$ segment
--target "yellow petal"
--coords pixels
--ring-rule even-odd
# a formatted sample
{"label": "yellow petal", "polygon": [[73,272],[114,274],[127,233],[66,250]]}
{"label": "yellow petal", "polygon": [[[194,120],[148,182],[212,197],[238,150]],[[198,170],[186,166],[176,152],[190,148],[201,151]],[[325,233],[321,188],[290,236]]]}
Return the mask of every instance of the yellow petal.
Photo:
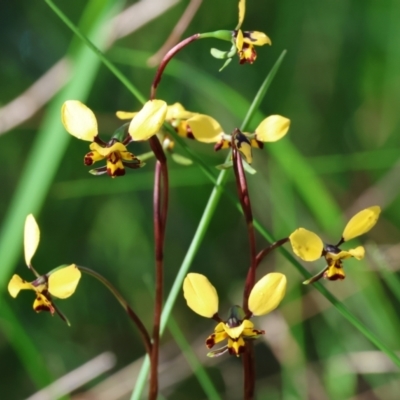
{"label": "yellow petal", "polygon": [[28,289],[33,290],[35,290],[34,286],[31,283],[27,282],[15,274],[10,281],[8,285],[8,289],[9,293],[13,298],[17,297],[18,294],[20,290]]}
{"label": "yellow petal", "polygon": [[224,324],[224,329],[230,338],[235,339],[239,338],[241,336],[244,329],[244,326],[245,325],[241,324],[238,326],[230,328],[228,324]]}
{"label": "yellow petal", "polygon": [[345,228],[342,236],[344,241],[347,241],[351,239],[359,236],[369,231],[376,223],[378,219],[381,209],[379,206],[373,206],[359,212],[350,219]]}
{"label": "yellow petal", "polygon": [[171,121],[169,120],[176,119],[180,119],[178,120],[191,118],[193,116],[197,114],[186,110],[185,109],[180,103],[177,102],[172,105],[167,107],[167,109],[166,120]]}
{"label": "yellow petal", "polygon": [[187,302],[187,304],[193,311],[202,316],[209,318],[213,317],[218,312],[218,296],[215,288],[204,275],[196,273],[190,273],[186,276],[183,285],[184,296]]}
{"label": "yellow petal", "polygon": [[324,278],[328,279],[329,280],[341,280],[345,279],[345,273],[342,267],[335,264],[332,264],[334,265],[328,267],[324,274]]}
{"label": "yellow petal", "polygon": [[270,39],[265,33],[257,31],[245,31],[244,34],[244,40],[243,38],[244,43],[247,43],[252,45],[261,46],[267,44],[271,45],[272,43]]}
{"label": "yellow petal", "polygon": [[272,115],[263,120],[257,128],[255,132],[256,134],[256,139],[263,142],[274,142],[279,140],[286,135],[289,129],[290,124],[290,120],[286,118],[279,115]]}
{"label": "yellow petal", "polygon": [[188,126],[193,134],[194,138],[199,141],[205,143],[214,143],[219,141],[223,132],[222,128],[218,122],[213,118],[209,116],[201,114],[198,114],[191,118],[186,121],[187,126]]}
{"label": "yellow petal", "polygon": [[152,100],[146,102],[142,109],[135,115],[130,124],[128,130],[130,135],[134,141],[142,141],[148,139],[159,131],[161,127],[165,120],[167,109],[167,105],[164,101],[160,100]]}
{"label": "yellow petal", "polygon": [[247,0],[239,0],[238,7],[238,23],[236,27],[236,30],[239,29],[243,22],[245,14],[245,5],[246,7],[245,1]]}
{"label": "yellow petal", "polygon": [[131,112],[121,111],[117,111],[116,114],[117,118],[121,119],[122,120],[130,120],[138,113],[136,112]]}
{"label": "yellow petal", "polygon": [[343,250],[336,254],[328,253],[327,253],[326,257],[327,259],[338,260],[342,260],[353,257],[359,260],[363,259],[365,255],[365,250],[363,246],[358,246],[357,248],[348,250],[348,251]]}
{"label": "yellow petal", "polygon": [[248,306],[250,311],[255,315],[263,315],[269,313],[277,307],[283,298],[286,291],[286,282],[287,284],[286,276],[280,273],[269,273],[257,282],[250,293]]}
{"label": "yellow petal", "polygon": [[31,266],[31,260],[35,253],[37,249],[40,239],[40,231],[37,223],[33,215],[29,214],[26,218],[25,222],[24,235],[24,245],[25,261],[27,266]]}
{"label": "yellow petal", "polygon": [[303,228],[299,228],[290,235],[289,237],[294,253],[301,258],[306,261],[314,261],[321,257],[324,245],[321,239],[314,233]]}
{"label": "yellow petal", "polygon": [[243,134],[239,132],[235,134],[234,138],[236,147],[243,157],[248,164],[251,164],[253,159],[252,158],[252,148],[251,143],[247,137]]}
{"label": "yellow petal", "polygon": [[242,51],[244,39],[243,36],[243,32],[239,29],[236,36],[236,47],[238,52]]}
{"label": "yellow petal", "polygon": [[64,103],[61,110],[61,114],[62,122],[67,132],[81,140],[89,141],[93,141],[98,133],[97,121],[93,112],[85,105],[79,101],[75,100],[69,100]]}
{"label": "yellow petal", "polygon": [[111,153],[116,152],[125,152],[127,151],[126,146],[119,142],[115,142],[112,146],[108,147],[103,147],[96,143],[93,143],[89,146],[92,151],[96,151],[98,154],[104,158],[108,157]]}
{"label": "yellow petal", "polygon": [[54,273],[51,273],[48,279],[48,289],[51,294],[58,298],[62,299],[67,298],[74,293],[80,279],[81,273],[74,263],[70,266],[56,270]]}
{"label": "yellow petal", "polygon": [[54,314],[55,310],[50,300],[46,298],[43,294],[37,292],[37,296],[35,300],[33,305],[33,309],[37,312],[45,311],[49,311],[52,314]]}

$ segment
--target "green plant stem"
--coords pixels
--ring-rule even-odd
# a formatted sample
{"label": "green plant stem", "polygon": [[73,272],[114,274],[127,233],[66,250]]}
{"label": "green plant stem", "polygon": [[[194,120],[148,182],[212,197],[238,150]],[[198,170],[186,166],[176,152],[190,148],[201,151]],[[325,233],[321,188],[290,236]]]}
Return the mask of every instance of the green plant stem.
{"label": "green plant stem", "polygon": [[146,351],[148,355],[152,355],[152,346],[149,335],[145,327],[140,319],[137,315],[132,309],[116,288],[105,278],[94,270],[81,266],[76,266],[80,271],[95,278],[105,286],[114,296],[124,309],[130,318],[134,323],[137,327],[141,336]]}

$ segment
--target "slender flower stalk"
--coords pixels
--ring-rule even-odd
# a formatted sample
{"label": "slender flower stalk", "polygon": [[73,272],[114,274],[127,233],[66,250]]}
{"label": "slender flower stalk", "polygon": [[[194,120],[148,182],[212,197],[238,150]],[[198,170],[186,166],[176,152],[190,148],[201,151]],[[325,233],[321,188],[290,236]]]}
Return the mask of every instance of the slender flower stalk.
{"label": "slender flower stalk", "polygon": [[255,283],[257,262],[257,258],[255,234],[251,205],[246,178],[243,166],[242,158],[239,152],[244,152],[251,151],[251,145],[247,138],[237,129],[232,135],[232,149],[233,167],[235,175],[239,199],[242,207],[246,222],[250,247],[250,257],[251,259],[250,266],[246,280],[243,298],[243,308],[247,314],[249,313],[248,300],[250,293]]}
{"label": "slender flower stalk", "polygon": [[[246,178],[243,166],[242,158],[239,152],[239,148],[243,152],[251,151],[251,145],[247,138],[237,128],[232,135],[232,149],[233,167],[235,175],[239,199],[242,207],[246,222],[250,247],[250,255],[251,261],[245,284],[243,299],[243,308],[247,316],[252,313],[249,309],[248,299],[254,286],[256,277],[257,259],[255,235],[251,205]],[[254,398],[255,384],[255,364],[253,344],[248,340],[245,344],[245,350],[243,356],[244,388],[244,400],[250,400]]]}
{"label": "slender flower stalk", "polygon": [[100,282],[106,287],[107,287],[124,309],[127,313],[130,318],[134,323],[137,327],[141,336],[145,348],[148,355],[150,356],[152,352],[152,346],[149,335],[146,329],[141,320],[138,316],[132,309],[116,288],[105,278],[97,272],[89,268],[81,266],[77,266],[78,270],[97,279]]}
{"label": "slender flower stalk", "polygon": [[156,164],[153,200],[155,247],[156,270],[155,291],[155,301],[152,338],[153,342],[152,352],[150,357],[151,361],[150,381],[149,390],[149,399],[156,400],[158,391],[158,367],[160,334],[160,328],[162,308],[163,292],[163,268],[165,232],[168,206],[169,188],[168,177],[167,160],[161,144],[156,136],[153,136],[148,140],[157,160]]}

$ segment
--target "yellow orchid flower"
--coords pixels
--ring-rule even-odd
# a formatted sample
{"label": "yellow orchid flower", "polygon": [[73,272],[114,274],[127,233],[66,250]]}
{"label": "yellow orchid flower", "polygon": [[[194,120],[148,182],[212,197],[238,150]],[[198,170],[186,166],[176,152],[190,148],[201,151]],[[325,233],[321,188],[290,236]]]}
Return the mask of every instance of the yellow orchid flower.
{"label": "yellow orchid flower", "polygon": [[[187,128],[186,120],[198,114],[187,110],[179,103],[177,102],[167,107],[165,121],[171,125],[180,136],[191,139],[195,139],[193,137]],[[182,165],[188,165],[192,164],[192,160],[174,152],[174,148],[175,144],[171,136],[167,134],[167,132],[160,127],[160,131],[156,134],[162,145],[164,150],[170,154],[174,161]],[[125,120],[129,120],[135,117],[138,114],[135,112],[117,111],[116,116],[120,119]],[[142,161],[153,156],[152,152],[139,156]]]}
{"label": "yellow orchid flower", "polygon": [[[251,165],[252,159],[251,147],[259,148],[263,148],[264,142],[274,142],[279,140],[285,136],[289,129],[290,125],[290,120],[280,115],[271,115],[263,120],[258,126],[254,133],[241,132],[236,136],[240,142],[236,143],[239,150],[247,163]],[[205,143],[216,143],[214,147],[216,151],[231,147],[232,135],[226,134],[220,124],[213,118],[207,115],[198,114],[186,120],[187,131],[195,140]]]}
{"label": "yellow orchid flower", "polygon": [[35,281],[29,282],[25,281],[19,275],[14,274],[8,285],[9,294],[15,299],[20,291],[26,289],[33,290],[37,296],[32,307],[36,312],[45,311],[49,311],[52,315],[56,312],[69,324],[68,320],[54,304],[52,297],[63,299],[70,297],[75,291],[81,277],[81,273],[75,264],[57,268],[50,272],[44,275],[39,275],[33,267],[31,261],[37,249],[40,239],[40,231],[36,221],[32,214],[29,214],[26,219],[24,233],[24,249],[26,265],[32,270],[36,277]]}
{"label": "yellow orchid flower", "polygon": [[186,277],[183,284],[184,296],[188,305],[193,311],[202,316],[208,318],[212,318],[218,321],[213,333],[206,340],[206,347],[211,348],[216,344],[227,339],[227,344],[221,348],[208,353],[209,357],[220,356],[228,351],[230,354],[238,356],[244,352],[245,346],[245,340],[255,339],[266,332],[254,328],[254,324],[248,319],[253,315],[258,316],[267,314],[276,308],[284,297],[286,289],[286,276],[280,273],[270,273],[264,276],[253,288],[249,296],[248,307],[250,311],[250,315],[245,315],[243,310],[238,306],[231,307],[227,321],[222,321],[218,314],[218,296],[215,288],[204,275],[196,273],[189,273]]}
{"label": "yellow orchid flower", "polygon": [[254,46],[262,46],[267,44],[272,45],[270,38],[265,33],[257,31],[242,31],[241,27],[244,21],[246,2],[245,0],[239,0],[238,7],[238,23],[235,29],[232,33],[232,47],[229,51],[225,52],[215,49],[211,49],[211,54],[216,58],[223,59],[227,59],[221,70],[229,64],[234,54],[238,53],[240,64],[248,63],[252,64],[256,59],[257,55]]}
{"label": "yellow orchid flower", "polygon": [[124,126],[117,130],[109,142],[105,142],[99,138],[96,118],[93,112],[85,105],[79,101],[75,100],[68,100],[63,105],[61,111],[62,122],[67,132],[79,139],[92,142],[90,146],[90,152],[85,155],[84,160],[85,165],[89,166],[100,160],[107,159],[106,166],[94,169],[89,172],[95,175],[101,175],[106,173],[112,177],[121,176],[125,174],[125,167],[135,169],[143,167],[144,163],[133,154],[127,150],[127,146],[131,141],[146,140],[158,132],[165,119],[167,107],[165,102],[160,100],[148,101],[139,112],[135,114],[128,126]]}
{"label": "yellow orchid flower", "polygon": [[294,253],[305,261],[314,261],[321,257],[325,258],[327,265],[323,270],[303,283],[308,284],[317,281],[323,277],[330,280],[342,280],[346,277],[343,268],[343,260],[353,257],[359,260],[363,259],[365,254],[365,249],[361,246],[348,250],[341,250],[339,246],[343,243],[362,235],[372,229],[379,217],[381,210],[379,206],[372,206],[361,211],[352,217],[347,224],[344,230],[341,238],[337,245],[324,244],[317,234],[302,228],[295,230],[289,237]]}

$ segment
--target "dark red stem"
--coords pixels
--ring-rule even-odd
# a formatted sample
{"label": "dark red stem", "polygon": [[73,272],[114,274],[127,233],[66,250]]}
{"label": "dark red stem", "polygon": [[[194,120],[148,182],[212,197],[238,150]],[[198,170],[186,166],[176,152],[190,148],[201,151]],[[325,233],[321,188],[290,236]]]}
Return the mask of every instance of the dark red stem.
{"label": "dark red stem", "polygon": [[196,34],[191,36],[185,39],[176,45],[166,53],[161,62],[158,68],[154,79],[152,85],[151,89],[150,100],[154,99],[156,95],[156,91],[157,87],[161,80],[163,72],[170,60],[182,49],[187,45],[192,42],[196,40],[200,37],[200,34]]}
{"label": "dark red stem", "polygon": [[266,256],[272,251],[288,242],[289,240],[289,238],[288,237],[279,240],[273,243],[266,248],[261,251],[257,254],[256,261],[256,265],[258,268],[258,266],[264,258]]}
{"label": "dark red stem", "polygon": [[239,197],[245,218],[246,222],[250,247],[250,257],[251,261],[246,280],[243,298],[243,308],[246,314],[249,314],[248,303],[248,298],[255,283],[257,262],[255,231],[254,229],[252,212],[246,177],[244,171],[242,159],[235,145],[234,134],[232,136],[232,147],[233,167],[236,179],[236,183]]}
{"label": "dark red stem", "polygon": [[155,245],[156,276],[155,281],[155,301],[153,325],[151,365],[149,392],[149,399],[156,400],[158,391],[158,367],[160,334],[160,323],[162,310],[163,290],[163,260],[164,256],[163,252],[168,205],[168,190],[169,192],[167,161],[161,145],[157,137],[153,136],[149,141],[152,149],[157,159],[155,171],[155,175],[153,199],[154,225]]}
{"label": "dark red stem", "polygon": [[242,357],[243,366],[244,374],[244,400],[253,400],[255,391],[255,368],[254,349],[252,341],[245,341],[245,351]]}

